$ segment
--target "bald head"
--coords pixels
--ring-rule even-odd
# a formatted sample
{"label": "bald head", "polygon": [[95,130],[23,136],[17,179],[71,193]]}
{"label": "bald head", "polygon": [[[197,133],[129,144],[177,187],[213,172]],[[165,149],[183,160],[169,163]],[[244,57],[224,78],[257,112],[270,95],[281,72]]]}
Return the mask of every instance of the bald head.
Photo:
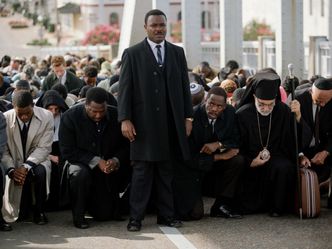
{"label": "bald head", "polygon": [[321,107],[324,107],[327,103],[331,101],[332,97],[332,89],[328,90],[323,90],[318,88],[317,86],[313,85],[312,88],[312,98],[313,102]]}

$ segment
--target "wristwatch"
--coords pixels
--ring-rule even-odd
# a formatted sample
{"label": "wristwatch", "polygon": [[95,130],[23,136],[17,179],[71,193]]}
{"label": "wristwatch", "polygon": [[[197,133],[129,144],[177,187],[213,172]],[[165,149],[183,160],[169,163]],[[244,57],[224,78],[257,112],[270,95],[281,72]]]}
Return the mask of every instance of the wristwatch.
{"label": "wristwatch", "polygon": [[219,147],[219,152],[223,152],[225,149],[224,145],[218,141]]}
{"label": "wristwatch", "polygon": [[187,118],[185,119],[191,122],[195,121],[194,120],[193,118]]}

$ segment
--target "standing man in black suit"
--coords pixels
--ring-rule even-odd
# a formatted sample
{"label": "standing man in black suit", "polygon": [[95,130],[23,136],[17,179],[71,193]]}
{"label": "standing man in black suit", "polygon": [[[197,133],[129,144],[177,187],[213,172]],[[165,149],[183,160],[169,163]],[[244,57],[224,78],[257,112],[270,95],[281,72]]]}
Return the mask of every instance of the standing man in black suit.
{"label": "standing man in black suit", "polygon": [[193,114],[187,69],[187,65],[183,49],[164,40],[167,32],[166,17],[162,11],[155,9],[148,12],[145,16],[145,22],[144,26],[148,37],[141,42],[125,50],[122,57],[122,68],[119,83],[119,94],[118,98],[119,116],[123,135],[131,141],[131,158],[134,162],[130,199],[130,220],[127,227],[128,231],[139,231],[150,195],[153,181],[155,179],[158,197],[158,216],[157,223],[177,228],[183,224],[174,217],[173,191],[172,186],[174,168],[185,160],[189,159],[190,155],[187,139],[192,129],[192,118]]}

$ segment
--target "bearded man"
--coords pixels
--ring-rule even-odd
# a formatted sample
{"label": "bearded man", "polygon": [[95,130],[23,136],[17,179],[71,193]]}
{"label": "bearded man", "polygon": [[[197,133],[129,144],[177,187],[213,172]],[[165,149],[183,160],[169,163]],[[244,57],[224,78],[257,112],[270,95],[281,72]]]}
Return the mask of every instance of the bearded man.
{"label": "bearded man", "polygon": [[269,211],[271,216],[275,217],[279,216],[286,211],[289,194],[292,194],[295,186],[295,166],[293,153],[295,150],[292,129],[292,125],[291,112],[288,106],[280,101],[279,85],[281,81],[277,74],[269,72],[262,72],[255,75],[252,82],[248,87],[245,92],[236,115],[240,132],[240,153],[246,160],[246,169],[245,178],[243,182],[243,190],[241,195],[243,208],[246,213]]}

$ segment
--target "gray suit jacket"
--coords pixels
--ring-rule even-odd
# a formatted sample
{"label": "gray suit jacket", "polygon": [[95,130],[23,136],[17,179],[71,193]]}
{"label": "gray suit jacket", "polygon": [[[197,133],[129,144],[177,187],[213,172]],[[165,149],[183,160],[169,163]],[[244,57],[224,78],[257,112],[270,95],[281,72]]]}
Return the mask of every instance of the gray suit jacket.
{"label": "gray suit jacket", "polygon": [[[7,147],[4,153],[2,162],[6,173],[11,168],[19,167],[22,163],[29,161],[37,165],[42,164],[46,169],[47,187],[46,192],[49,192],[50,173],[51,163],[48,157],[51,151],[53,140],[54,121],[52,113],[42,108],[34,106],[34,114],[31,120],[28,135],[26,149],[27,160],[24,162],[20,133],[20,128],[16,118],[16,111],[13,109],[4,113],[6,118],[7,126],[6,130],[7,136]],[[7,175],[4,196],[4,201],[2,209],[3,218],[8,222],[14,222],[18,217],[22,190],[22,186],[17,186]]]}
{"label": "gray suit jacket", "polygon": [[[27,160],[37,165],[42,164],[45,166],[50,166],[51,164],[48,158],[52,148],[54,128],[54,121],[52,113],[42,108],[34,106],[34,114],[31,120],[27,141],[26,150]],[[20,134],[20,128],[16,117],[16,113],[14,109],[12,109],[4,113],[7,123],[7,149],[3,156],[3,162],[6,170],[20,166],[23,163],[25,163],[23,156],[22,146]]]}

